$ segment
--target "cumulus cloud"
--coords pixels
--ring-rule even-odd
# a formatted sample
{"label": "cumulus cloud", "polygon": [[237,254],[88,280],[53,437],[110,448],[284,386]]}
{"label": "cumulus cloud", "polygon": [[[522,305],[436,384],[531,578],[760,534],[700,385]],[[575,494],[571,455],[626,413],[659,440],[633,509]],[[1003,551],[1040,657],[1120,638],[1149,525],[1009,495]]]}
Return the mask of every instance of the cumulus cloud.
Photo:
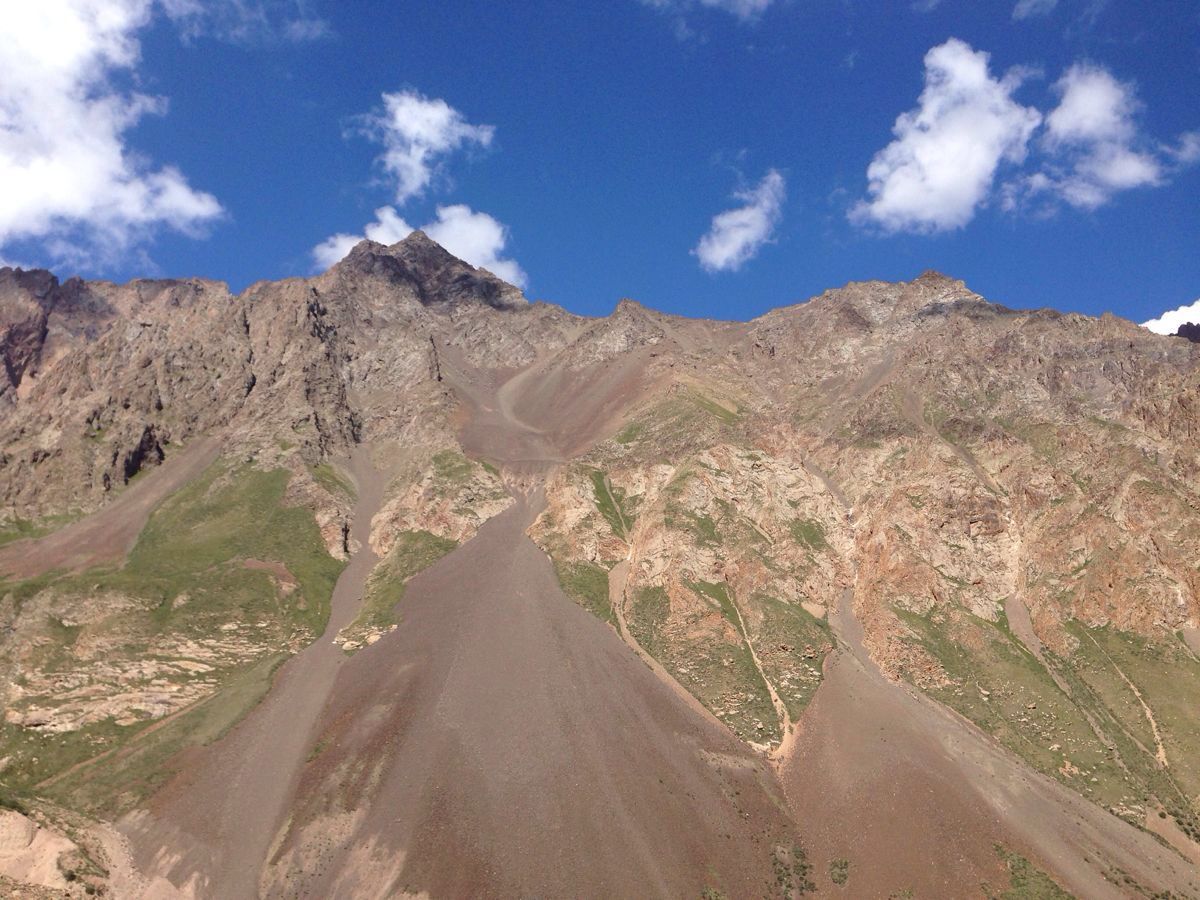
{"label": "cumulus cloud", "polygon": [[867,170],[869,199],[859,202],[851,212],[852,222],[875,224],[890,232],[905,230],[924,232],[951,230],[966,225],[991,192],[998,167],[1004,162],[1019,164],[1025,159],[1028,142],[1042,119],[1038,110],[1020,105],[1012,97],[1024,78],[1024,70],[1013,70],[1000,79],[990,75],[988,55],[955,38],[931,49],[925,57],[925,85],[916,108],[899,116],[894,126],[895,139],[874,157]]}
{"label": "cumulus cloud", "polygon": [[[1140,107],[1133,85],[1122,82],[1101,66],[1085,63],[1073,64],[1053,86],[1060,101],[1047,115],[1018,103],[1012,97],[1029,71],[1017,68],[997,80],[988,72],[988,55],[952,38],[927,53],[925,83],[917,108],[900,116],[894,126],[895,140],[875,156],[868,168],[868,198],[853,206],[849,216],[854,223],[879,225],[886,231],[936,232],[962,227],[997,194],[1007,212],[1030,207],[1048,215],[1064,204],[1085,210],[1097,209],[1121,191],[1164,184],[1182,167],[1200,161],[1200,132],[1183,133],[1174,146],[1160,145],[1141,132],[1136,119]],[[1007,163],[1012,173],[996,190],[998,170]]]}
{"label": "cumulus cloud", "polygon": [[[508,229],[493,217],[462,204],[438,206],[435,220],[421,227],[422,231],[452,254],[474,266],[486,269],[502,279],[523,289],[527,286],[528,278],[517,262],[503,256],[509,237]],[[342,259],[360,241],[365,238],[387,245],[403,240],[414,230],[391,205],[375,210],[375,221],[367,225],[362,235],[335,234],[313,248],[312,255],[318,269],[326,269]]]}
{"label": "cumulus cloud", "polygon": [[1060,104],[1047,116],[1044,143],[1053,158],[1047,173],[1047,185],[1069,204],[1091,210],[1105,203],[1118,191],[1160,184],[1164,177],[1164,167],[1157,152],[1138,133],[1134,117],[1139,107],[1132,85],[1119,81],[1104,68],[1088,64],[1077,64],[1070,67],[1055,86],[1061,97]]}
{"label": "cumulus cloud", "polygon": [[707,272],[736,271],[756,255],[764,243],[768,242],[781,217],[786,191],[784,176],[773,168],[754,189],[737,192],[734,196],[745,204],[714,216],[709,230],[701,239],[692,252]]}
{"label": "cumulus cloud", "polygon": [[454,151],[471,146],[488,147],[494,136],[494,126],[470,124],[461,113],[441,99],[430,99],[411,89],[382,95],[384,105],[383,110],[361,118],[359,122],[363,132],[383,145],[384,150],[378,161],[394,184],[395,200],[400,204],[425,192],[439,173],[443,160]]}
{"label": "cumulus cloud", "polygon": [[1044,17],[1050,14],[1057,7],[1057,0],[1018,0],[1012,12],[1012,19],[1017,20],[1023,20],[1038,17]]}
{"label": "cumulus cloud", "polygon": [[1176,333],[1181,325],[1188,323],[1200,324],[1200,298],[1194,302],[1163,313],[1160,317],[1142,323],[1142,327],[1159,334],[1171,335]]}
{"label": "cumulus cloud", "polygon": [[306,0],[160,0],[164,11],[175,23],[185,40],[208,36],[243,44],[280,41],[300,43],[327,37],[331,32],[328,22],[314,14]]}
{"label": "cumulus cloud", "polygon": [[194,236],[223,212],[213,195],[193,189],[177,167],[155,165],[128,147],[125,135],[143,116],[165,114],[165,99],[114,89],[110,77],[136,69],[141,49],[136,34],[151,21],[151,0],[41,0],[10,5],[5,11],[4,37],[0,49],[0,248],[18,240],[39,239],[55,257],[84,267],[112,259],[164,227]]}

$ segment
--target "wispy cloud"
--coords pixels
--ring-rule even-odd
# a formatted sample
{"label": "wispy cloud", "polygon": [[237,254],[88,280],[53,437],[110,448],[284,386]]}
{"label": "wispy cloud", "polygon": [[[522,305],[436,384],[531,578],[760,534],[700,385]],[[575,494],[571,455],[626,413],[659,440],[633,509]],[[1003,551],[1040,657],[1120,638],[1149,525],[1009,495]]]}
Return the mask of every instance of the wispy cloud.
{"label": "wispy cloud", "polygon": [[363,133],[380,143],[385,148],[377,160],[393,183],[396,202],[401,204],[424,193],[439,173],[444,160],[455,151],[469,146],[488,147],[494,136],[494,126],[472,124],[458,111],[441,99],[428,98],[416,91],[405,90],[382,95],[383,109],[360,118],[359,124]]}
{"label": "wispy cloud", "polygon": [[280,42],[300,43],[321,39],[332,34],[329,22],[315,14],[307,0],[160,0],[165,13],[173,20],[185,39],[208,37],[244,44]]}
{"label": "wispy cloud", "polygon": [[744,24],[758,20],[767,9],[773,4],[776,0],[639,0],[645,5],[676,17],[677,21],[677,32],[681,37],[690,35],[691,31],[687,26],[684,18],[686,14],[697,9],[709,9],[725,12]]}
{"label": "wispy cloud", "polygon": [[1013,9],[1012,18],[1017,21],[1048,16],[1057,6],[1058,0],[1018,0]]}
{"label": "wispy cloud", "polygon": [[735,193],[735,199],[742,201],[743,205],[720,213],[713,218],[710,228],[692,251],[704,269],[709,272],[736,271],[757,254],[762,246],[769,241],[782,216],[782,208],[786,194],[785,179],[781,173],[772,168],[756,187]]}

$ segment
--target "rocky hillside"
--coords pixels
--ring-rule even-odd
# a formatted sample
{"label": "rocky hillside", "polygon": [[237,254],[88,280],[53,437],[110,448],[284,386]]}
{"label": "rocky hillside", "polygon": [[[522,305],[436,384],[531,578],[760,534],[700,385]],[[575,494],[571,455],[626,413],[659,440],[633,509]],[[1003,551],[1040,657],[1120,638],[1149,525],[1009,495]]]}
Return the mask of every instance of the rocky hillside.
{"label": "rocky hillside", "polygon": [[[906,283],[858,282],[742,324],[677,319],[624,299],[607,319],[587,319],[523,297],[517,289],[454,258],[419,232],[391,248],[367,242],[319,277],[257,284],[236,297],[222,284],[203,281],[61,282],[45,271],[0,270],[0,622],[5,720],[0,729],[0,800],[68,828],[78,869],[99,886],[114,862],[73,817],[111,821],[138,808],[268,691],[275,667],[326,631],[334,586],[345,560],[366,545],[379,558],[355,613],[332,638],[350,655],[403,629],[403,585],[525,496],[541,504],[527,533],[550,558],[563,590],[764,759],[783,761],[801,738],[832,658],[848,641],[836,612],[847,605],[874,666],[962,716],[1006,753],[1195,861],[1200,852],[1200,346],[1152,334],[1122,319],[1000,307],[936,272]],[[386,485],[363,542],[351,533],[358,485],[344,466],[355,447],[368,447]]]}

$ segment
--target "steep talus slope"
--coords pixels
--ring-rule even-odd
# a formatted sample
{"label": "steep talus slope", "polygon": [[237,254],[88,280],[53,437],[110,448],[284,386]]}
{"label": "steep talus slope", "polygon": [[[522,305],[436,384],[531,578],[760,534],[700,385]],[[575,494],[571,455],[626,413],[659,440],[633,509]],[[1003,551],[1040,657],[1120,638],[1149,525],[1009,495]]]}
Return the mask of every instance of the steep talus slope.
{"label": "steep talus slope", "polygon": [[119,833],[79,831],[80,872],[131,895],[536,894],[781,895],[850,890],[859,896],[969,896],[1057,880],[1083,896],[1199,892],[1187,860],[1200,852],[1198,535],[1199,349],[1115,319],[1003,308],[934,272],[907,283],[858,282],[744,324],[681,320],[623,300],[607,319],[585,319],[523,295],[417,234],[389,248],[367,241],[322,276],[255,285],[237,297],[213,282],[59,283],[47,273],[0,270],[2,589],[6,785],[48,823],[84,814],[121,823]]}

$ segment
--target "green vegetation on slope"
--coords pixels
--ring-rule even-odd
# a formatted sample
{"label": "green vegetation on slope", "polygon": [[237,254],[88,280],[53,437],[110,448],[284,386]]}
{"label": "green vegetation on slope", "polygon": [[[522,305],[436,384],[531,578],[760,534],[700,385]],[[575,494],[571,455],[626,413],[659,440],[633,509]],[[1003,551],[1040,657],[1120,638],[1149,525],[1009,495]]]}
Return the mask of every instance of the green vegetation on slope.
{"label": "green vegetation on slope", "polygon": [[628,539],[634,520],[633,508],[624,490],[613,486],[604,472],[598,469],[593,469],[588,473],[592,483],[596,506],[616,536],[624,539]]}
{"label": "green vegetation on slope", "polygon": [[[325,629],[332,590],[343,564],[329,556],[310,512],[281,505],[289,476],[282,470],[266,472],[219,462],[163,503],[152,515],[123,567],[71,576],[48,576],[22,583],[4,585],[0,595],[18,611],[38,597],[62,597],[67,608],[93,608],[83,620],[69,624],[51,614],[44,617],[41,637],[33,646],[10,649],[21,657],[21,671],[52,679],[58,673],[71,680],[92,678],[97,668],[106,670],[98,684],[142,660],[159,666],[153,683],[167,692],[201,678],[215,693],[168,723],[143,718],[121,726],[109,717],[72,731],[50,733],[5,722],[0,727],[0,754],[10,757],[4,778],[13,791],[26,792],[81,762],[120,748],[119,759],[141,758],[145,762],[135,772],[122,765],[85,766],[43,789],[52,796],[72,797],[72,804],[87,809],[109,809],[127,803],[164,777],[158,767],[183,745],[211,739],[257,701],[278,661]],[[125,746],[147,731],[161,752],[141,757],[145,745]],[[40,692],[33,699],[43,708],[67,701]],[[246,559],[267,565],[283,576],[245,565]]]}
{"label": "green vegetation on slope", "polygon": [[[943,667],[954,683],[928,691],[990,733],[1039,770],[1140,827],[1148,806],[1156,799],[1186,834],[1200,838],[1200,820],[1190,798],[1197,795],[1200,782],[1200,730],[1194,714],[1200,702],[1200,666],[1186,649],[1173,642],[1157,643],[1111,628],[1089,629],[1074,621],[1066,625],[1078,647],[1068,660],[1046,651],[1052,674],[1012,635],[1003,617],[994,624],[962,612],[923,616],[897,609],[897,613],[915,634],[918,641]],[[1154,716],[1169,761],[1166,770],[1157,764],[1154,731],[1130,683],[1137,689]]]}
{"label": "green vegetation on slope", "polygon": [[560,562],[554,559],[555,572],[565,595],[598,618],[612,625],[616,626],[616,617],[609,600],[608,574],[603,568],[587,561],[571,562]]}
{"label": "green vegetation on slope", "polygon": [[985,887],[985,893],[989,900],[1074,900],[1073,896],[1065,891],[1046,874],[1024,857],[997,844],[996,852],[1006,865],[1009,875],[1009,887],[998,895]]}
{"label": "green vegetation on slope", "polygon": [[321,463],[311,468],[311,473],[316,481],[323,487],[332,494],[340,494],[353,499],[357,493],[351,481],[329,463]]}
{"label": "green vegetation on slope", "polygon": [[437,536],[427,531],[404,531],[399,534],[393,548],[370,576],[361,607],[354,621],[341,634],[343,640],[355,641],[371,631],[386,629],[396,623],[395,609],[403,598],[406,583],[414,576],[459,546],[454,540]]}

